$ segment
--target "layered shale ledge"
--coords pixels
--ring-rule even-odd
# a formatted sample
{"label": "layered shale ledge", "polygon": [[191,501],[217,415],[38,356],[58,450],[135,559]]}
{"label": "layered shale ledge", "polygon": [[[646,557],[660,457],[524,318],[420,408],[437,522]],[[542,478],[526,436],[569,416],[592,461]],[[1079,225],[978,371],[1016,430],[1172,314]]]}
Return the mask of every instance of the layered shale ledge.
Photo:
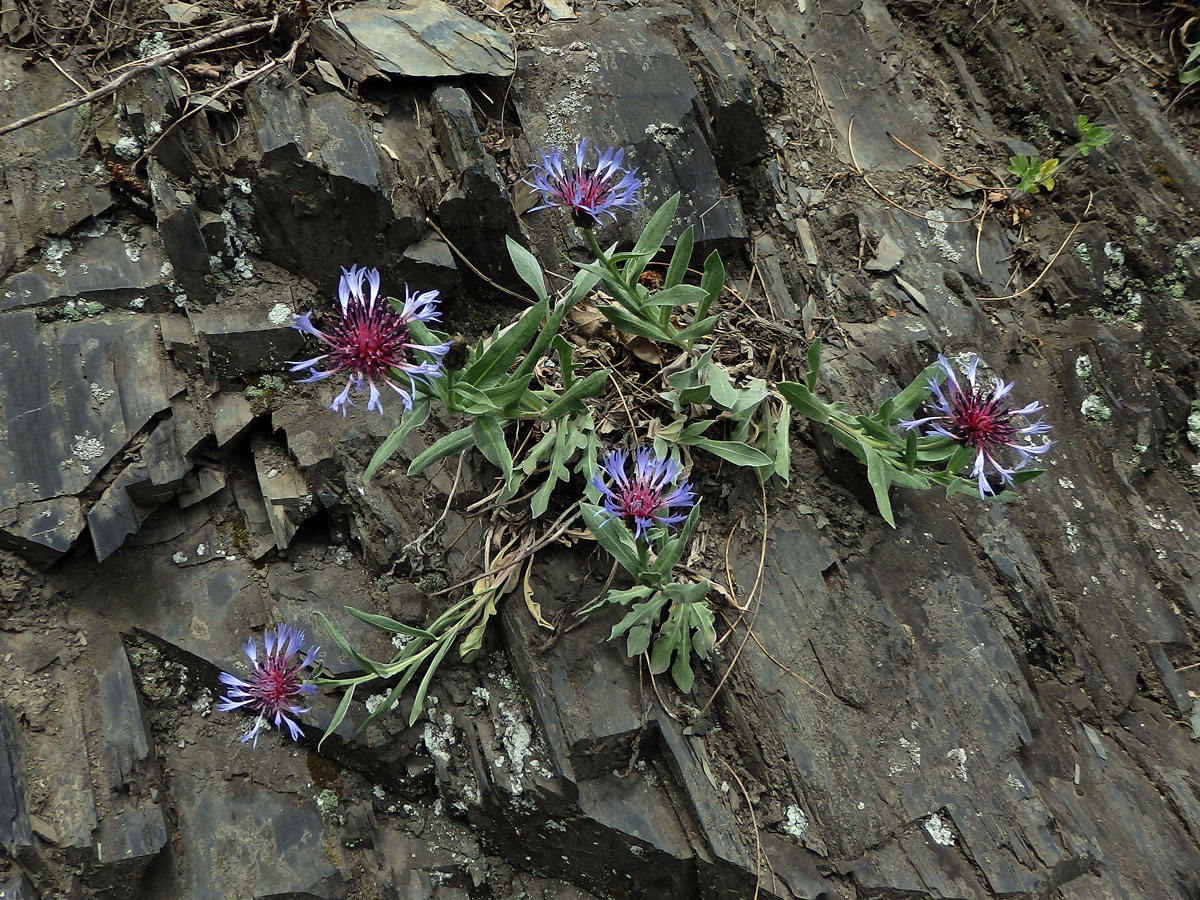
{"label": "layered shale ledge", "polygon": [[[1199,408],[1200,184],[1196,124],[1166,113],[1081,7],[1067,1],[961,5],[863,0],[748,5],[515,1],[496,12],[433,0],[368,0],[316,18],[298,59],[187,120],[189,86],[172,68],[145,72],[110,99],[0,136],[0,574],[0,897],[360,898],[623,898],[1188,900],[1200,892],[1200,622]],[[256,750],[236,741],[248,723],[216,711],[219,670],[236,671],[245,635],[276,621],[294,622],[324,642],[318,612],[373,659],[396,648],[345,606],[421,624],[447,603],[443,589],[478,574],[483,531],[470,506],[492,492],[494,473],[476,458],[407,478],[407,463],[454,423],[434,419],[370,485],[361,474],[394,420],[326,410],[335,388],[294,384],[285,362],[310,356],[292,314],[330,309],[339,265],[378,266],[387,285],[440,290],[448,327],[475,337],[510,319],[523,287],[507,260],[507,235],[563,276],[584,238],[565,216],[536,212],[522,179],[541,148],[582,137],[623,146],[647,183],[645,207],[601,231],[602,241],[631,243],[657,204],[677,191],[699,247],[724,254],[732,302],[746,302],[794,375],[812,333],[825,335],[827,377],[853,404],[878,403],[943,350],[977,350],[1050,408],[1058,444],[1047,474],[1018,506],[994,507],[900,493],[896,531],[877,521],[860,468],[797,422],[790,488],[727,472],[703,476],[707,517],[697,564],[753,602],[745,612],[722,606],[723,637],[691,696],[681,696],[607,641],[613,617],[547,631],[517,594],[505,602],[479,663],[442,668],[414,725],[408,704],[358,733],[377,698],[364,698],[320,748],[338,698],[316,697],[299,745],[265,732]],[[1102,152],[1075,160],[1030,227],[973,217],[979,197],[945,189],[932,165],[963,172],[986,153],[1050,153],[1083,110],[1080,84],[1117,138]],[[6,121],[55,105],[75,89],[55,67],[27,52],[20,11],[4,11],[0,67]],[[601,591],[607,575],[581,545],[544,551],[530,570],[531,596],[550,623]],[[1017,259],[1047,263],[1055,263],[1037,289],[1008,300]],[[154,16],[183,26],[224,6],[170,3]],[[147,150],[143,184],[114,182],[109,162],[131,164]],[[355,664],[327,646],[327,665],[344,673]]]}

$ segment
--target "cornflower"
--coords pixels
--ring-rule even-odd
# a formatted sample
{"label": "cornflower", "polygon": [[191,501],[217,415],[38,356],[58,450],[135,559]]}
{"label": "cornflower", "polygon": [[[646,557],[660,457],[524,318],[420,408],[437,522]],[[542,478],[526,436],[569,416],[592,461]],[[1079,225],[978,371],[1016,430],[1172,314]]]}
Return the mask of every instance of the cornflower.
{"label": "cornflower", "polygon": [[[676,460],[658,458],[649,447],[638,448],[635,454],[635,472],[631,478],[627,474],[628,452],[620,450],[608,453],[600,468],[593,475],[590,483],[604,495],[604,509],[617,518],[632,518],[635,526],[635,538],[643,538],[652,526],[669,527],[685,520],[686,513],[671,513],[672,508],[685,510],[696,504],[689,482],[674,484],[682,469]],[[612,483],[607,485],[601,477],[601,470],[607,474]]]}
{"label": "cornflower", "polygon": [[636,195],[642,184],[635,170],[623,168],[624,150],[611,148],[598,155],[596,167],[586,167],[584,162],[588,141],[583,139],[576,144],[574,170],[566,171],[562,152],[556,148],[539,151],[543,162],[529,166],[534,171],[533,180],[522,180],[541,195],[541,204],[530,211],[556,207],[567,209],[578,227],[590,228],[599,222],[602,214],[616,221],[615,208],[636,206],[639,202]]}
{"label": "cornflower", "polygon": [[[348,377],[346,386],[329,407],[345,415],[347,405],[358,407],[349,397],[352,391],[368,390],[367,410],[384,411],[378,384],[386,385],[398,394],[405,408],[411,408],[417,382],[442,375],[440,360],[449,349],[451,343],[424,345],[411,342],[410,325],[412,321],[430,322],[440,320],[441,314],[437,307],[437,291],[410,294],[406,285],[404,306],[398,311],[386,300],[379,297],[380,277],[377,269],[360,269],[354,265],[347,271],[343,267],[338,289],[340,320],[328,333],[317,329],[311,322],[312,311],[295,317],[290,326],[315,337],[328,347],[326,353],[308,360],[289,362],[291,372],[310,371],[311,375],[300,383],[316,382],[336,375]],[[418,361],[417,352],[425,353],[440,361]],[[407,388],[393,379],[407,377]],[[323,361],[328,368],[319,371],[316,366]]]}
{"label": "cornflower", "polygon": [[[251,663],[251,672],[247,681],[225,672],[220,673],[219,680],[230,689],[218,704],[217,710],[222,712],[245,708],[258,713],[253,727],[240,738],[240,742],[252,741],[256,748],[260,730],[270,721],[278,731],[286,725],[294,742],[304,734],[301,726],[289,717],[304,714],[310,709],[291,704],[296,698],[316,692],[316,686],[307,682],[305,669],[313,663],[319,648],[304,649],[305,635],[303,631],[281,623],[276,629],[266,628],[263,635],[264,655],[259,659],[257,643],[251,636],[243,648]],[[303,657],[298,663],[294,659],[301,653]]]}
{"label": "cornflower", "polygon": [[[1015,410],[1009,398],[1014,383],[997,379],[994,387],[982,387],[977,380],[978,356],[972,357],[965,370],[967,385],[965,389],[959,382],[954,368],[944,356],[939,355],[938,362],[947,377],[947,388],[944,392],[936,377],[928,383],[933,396],[925,406],[934,415],[898,423],[904,430],[925,426],[926,436],[939,435],[968,448],[976,453],[970,474],[977,479],[981,499],[995,493],[988,478],[989,467],[1004,482],[1012,484],[1014,473],[1024,467],[1034,457],[1046,453],[1054,442],[1033,443],[1033,436],[1047,433],[1052,427],[1040,419],[1031,422],[1031,417],[1042,412],[1045,406],[1036,401]],[[1018,463],[1007,469],[996,456],[1000,451],[1012,451]]]}

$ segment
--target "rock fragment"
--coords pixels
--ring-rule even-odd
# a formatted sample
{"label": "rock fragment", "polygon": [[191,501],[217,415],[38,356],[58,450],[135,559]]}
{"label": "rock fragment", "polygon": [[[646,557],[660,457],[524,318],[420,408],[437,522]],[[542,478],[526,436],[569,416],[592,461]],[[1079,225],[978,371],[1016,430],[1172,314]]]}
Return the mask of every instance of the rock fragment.
{"label": "rock fragment", "polygon": [[460,13],[452,6],[439,0],[400,0],[392,3],[367,2],[339,11],[334,18],[337,26],[321,21],[314,29],[318,48],[329,56],[332,63],[347,75],[359,81],[377,75],[429,78],[440,78],[470,75],[510,76],[514,69],[514,51],[509,37]]}

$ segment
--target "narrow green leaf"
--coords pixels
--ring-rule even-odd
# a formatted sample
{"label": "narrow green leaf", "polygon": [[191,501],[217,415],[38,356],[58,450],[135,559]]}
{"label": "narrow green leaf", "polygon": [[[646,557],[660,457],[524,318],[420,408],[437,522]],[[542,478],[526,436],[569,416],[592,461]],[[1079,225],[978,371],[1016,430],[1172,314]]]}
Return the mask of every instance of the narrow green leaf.
{"label": "narrow green leaf", "polygon": [[709,363],[705,368],[704,372],[705,380],[711,391],[712,402],[719,408],[725,410],[732,410],[737,403],[739,396],[723,367],[715,363]]}
{"label": "narrow green leaf", "polygon": [[699,318],[692,324],[680,330],[673,336],[676,343],[695,340],[712,333],[720,317],[716,316]]}
{"label": "narrow green leaf", "polygon": [[318,611],[314,613],[338,648],[367,672],[376,675],[380,674],[378,667],[374,662],[359,654],[323,613]]}
{"label": "narrow green leaf", "polygon": [[379,629],[398,634],[422,638],[429,640],[434,640],[436,636],[428,631],[402,623],[388,617],[365,612],[352,607],[346,607],[347,611],[357,618]]}
{"label": "narrow green leaf", "polygon": [[644,301],[643,306],[649,308],[679,307],[701,302],[705,299],[706,295],[702,288],[691,285],[681,284],[657,292],[651,295]]}
{"label": "narrow green leaf", "polygon": [[435,656],[428,666],[416,693],[409,719],[409,726],[414,725],[423,708],[426,694],[433,676],[452,644],[452,640],[446,639],[442,643]]}
{"label": "narrow green leaf", "polygon": [[707,405],[711,399],[712,389],[710,385],[705,384],[680,390],[677,394],[680,404],[686,404]]}
{"label": "narrow green leaf", "polygon": [[408,471],[409,476],[416,475],[423,471],[430,465],[446,457],[465,450],[474,443],[470,427],[464,427],[441,438],[415,458],[410,464]]}
{"label": "narrow green leaf", "polygon": [[925,475],[917,471],[909,472],[901,468],[890,467],[889,474],[889,483],[898,487],[910,489],[926,489],[930,487],[930,481]]}
{"label": "narrow green leaf", "polygon": [[542,412],[541,418],[546,421],[551,421],[574,410],[582,408],[581,400],[594,397],[602,393],[611,373],[605,368],[589,375],[583,379],[578,380],[567,389]]}
{"label": "narrow green leaf", "polygon": [[636,317],[620,306],[605,305],[600,307],[599,311],[620,330],[630,334],[641,336],[651,340],[674,344],[678,343],[676,335],[665,330],[660,326],[646,319]]}
{"label": "narrow green leaf", "polygon": [[868,481],[872,488],[880,515],[892,528],[896,527],[888,493],[889,487],[889,470],[877,451],[869,445],[862,444],[867,466]]}
{"label": "narrow green leaf", "polygon": [[768,466],[772,464],[772,459],[762,452],[742,442],[701,438],[688,442],[692,445],[696,446],[738,466],[753,467]]}
{"label": "narrow green leaf", "polygon": [[363,478],[364,483],[368,483],[385,461],[397,452],[409,434],[427,421],[430,413],[430,402],[428,398],[422,397],[415,400],[411,409],[406,410],[399,424],[375,452],[364,473]]}
{"label": "narrow green leaf", "polygon": [[572,434],[571,423],[560,423],[556,429],[556,439],[550,457],[546,479],[531,498],[530,505],[532,516],[536,519],[546,512],[550,497],[557,483],[569,481],[570,475],[564,464],[575,448],[575,442],[571,440]]}
{"label": "narrow green leaf", "polygon": [[581,502],[580,507],[583,520],[599,544],[630,574],[636,578],[641,574],[641,566],[633,537],[618,518],[596,506]]}
{"label": "narrow green leaf", "polygon": [[913,472],[917,459],[917,442],[918,436],[916,428],[911,428],[907,431],[905,449],[905,466],[908,472]]}
{"label": "narrow green leaf", "polygon": [[751,413],[770,393],[764,380],[760,378],[752,378],[742,388],[736,389],[737,399],[730,410],[735,416],[746,413]]}
{"label": "narrow green leaf", "polygon": [[506,235],[505,239],[510,258],[518,275],[534,292],[539,299],[544,300],[548,298],[544,274],[540,265],[537,260],[531,253],[510,237]]}
{"label": "narrow green leaf", "polygon": [[694,226],[689,226],[680,236],[676,244],[664,281],[665,288],[669,289],[682,283],[686,275],[687,269],[690,263],[694,245]]}
{"label": "narrow green leaf", "polygon": [[648,648],[653,629],[657,622],[662,610],[669,600],[664,594],[656,592],[645,602],[635,604],[631,609],[612,629],[608,640],[613,640],[627,633],[626,653],[631,657],[638,656]]}
{"label": "narrow green leaf", "polygon": [[935,382],[940,384],[947,376],[939,363],[933,363],[928,366],[911,381],[909,385],[893,398],[891,425],[902,419],[909,419],[917,407],[929,397],[931,390],[930,385]]}
{"label": "narrow green leaf", "polygon": [[502,472],[506,482],[512,478],[513,470],[513,460],[505,438],[502,425],[493,417],[481,417],[476,420],[471,427],[472,440],[485,458]]}
{"label": "narrow green leaf", "polygon": [[685,521],[684,526],[676,536],[664,542],[653,562],[651,568],[666,579],[680,559],[686,547],[699,516],[699,502],[693,507]]}
{"label": "narrow green leaf", "polygon": [[517,358],[542,327],[549,308],[548,300],[542,300],[526,310],[518,321],[495,339],[479,357],[461,371],[460,377],[474,385],[484,387],[502,380]]}
{"label": "narrow green leaf", "polygon": [[650,258],[660,250],[669,231],[680,200],[680,194],[676,193],[666,201],[651,217],[635,245],[632,254],[644,256],[640,259],[636,257],[627,260],[622,271],[622,276],[626,284],[633,284],[637,280]]}
{"label": "narrow green leaf", "polygon": [[347,714],[354,697],[356,686],[351,686],[344,694],[335,711],[324,733],[318,743],[318,753],[324,742],[341,724]]}
{"label": "narrow green leaf", "polygon": [[725,276],[725,268],[718,252],[713,250],[705,260],[700,286],[705,292],[705,298],[697,304],[696,319],[701,320],[707,316],[709,310],[724,288]]}
{"label": "narrow green leaf", "polygon": [[678,604],[693,604],[702,602],[706,596],[711,584],[707,580],[698,582],[672,582],[664,587],[664,593],[673,601]]}
{"label": "narrow green leaf", "polygon": [[818,337],[813,340],[807,352],[807,365],[806,386],[810,392],[815,392],[819,379],[822,351],[822,339]]}
{"label": "narrow green leaf", "polygon": [[827,423],[830,417],[827,405],[817,399],[809,388],[799,383],[785,382],[779,382],[776,387],[785,400],[804,416],[819,424]]}
{"label": "narrow green leaf", "polygon": [[575,368],[572,357],[574,345],[561,334],[555,334],[550,347],[556,352],[564,388],[569,389],[574,378],[573,372]]}

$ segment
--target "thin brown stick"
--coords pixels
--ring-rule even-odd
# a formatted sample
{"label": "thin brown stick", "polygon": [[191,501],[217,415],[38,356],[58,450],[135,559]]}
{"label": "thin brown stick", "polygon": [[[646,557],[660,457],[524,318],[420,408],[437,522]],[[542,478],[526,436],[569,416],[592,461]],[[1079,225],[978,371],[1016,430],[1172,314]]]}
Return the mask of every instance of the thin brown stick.
{"label": "thin brown stick", "polygon": [[1090,210],[1095,192],[1089,192],[1089,197],[1087,205],[1082,215],[1069,232],[1037,278],[1022,290],[1009,295],[998,297],[983,297],[977,298],[980,302],[991,301],[1001,301],[1014,299],[1032,290],[1045,276],[1071,240]]}
{"label": "thin brown stick", "polygon": [[533,305],[529,298],[511,290],[499,284],[479,270],[430,218],[426,217],[426,224],[434,230],[450,248],[469,268],[474,274],[485,281],[498,290],[506,294],[519,299],[527,305]]}
{"label": "thin brown stick", "polygon": [[[780,669],[803,683],[819,695],[832,702],[837,703],[837,699],[819,689],[811,682],[788,667],[767,650],[757,635],[750,631],[751,638],[762,652]],[[731,628],[736,628],[737,622],[730,623],[723,615],[722,617]]]}
{"label": "thin brown stick", "polygon": [[[892,140],[936,170],[949,177],[977,190],[988,190],[990,189],[966,179],[951,172],[929,159],[918,151],[911,147],[895,135],[890,132],[885,132]],[[1006,192],[1010,189],[1002,188],[997,188]]]}
{"label": "thin brown stick", "polygon": [[209,95],[200,103],[170,123],[156,139],[142,153],[133,165],[134,169],[144,160],[148,158],[150,154],[169,133],[187,119],[206,109],[209,105],[221,96],[236,88],[270,72],[279,66],[290,65],[294,61],[299,48],[309,34],[305,29],[284,55],[277,59],[273,59],[249,73],[226,83]]}
{"label": "thin brown stick", "polygon": [[857,159],[853,144],[852,137],[854,122],[854,117],[851,117],[848,125],[847,136],[848,147],[856,173],[860,176],[865,184],[884,201],[903,212],[912,216],[941,224],[960,224],[973,221],[979,213],[975,214],[969,218],[960,220],[937,219],[919,213],[900,204],[886,195],[871,182],[864,172]]}
{"label": "thin brown stick", "polygon": [[[748,609],[757,597],[759,605],[755,610],[752,620],[757,617],[758,610],[761,606],[761,590],[767,545],[769,523],[765,487],[765,482],[760,487],[764,522],[761,541],[759,562],[755,581],[747,598],[746,605]],[[698,717],[702,716],[712,704],[732,672],[750,638],[753,621],[747,623],[747,634],[739,645],[733,657],[709,699],[700,710]]]}
{"label": "thin brown stick", "polygon": [[273,20],[248,23],[218,32],[170,51],[143,60],[107,84],[82,96],[59,104],[0,127],[1,136],[60,113],[111,95],[133,79],[145,72],[171,64],[187,56],[233,37],[265,30],[273,30],[278,20],[277,15]]}
{"label": "thin brown stick", "polygon": [[610,381],[616,389],[619,398],[629,420],[631,435],[636,438],[637,431],[635,421],[627,401],[612,371],[610,369]]}
{"label": "thin brown stick", "polygon": [[761,862],[763,853],[757,819],[746,787],[734,769],[722,757],[716,757],[730,773],[738,785],[746,802],[754,830],[756,855],[756,883],[753,898],[755,900],[759,897],[761,882]]}
{"label": "thin brown stick", "polygon": [[46,57],[57,70],[74,85],[82,91],[86,91],[86,88],[77,80],[72,76],[52,57]]}

